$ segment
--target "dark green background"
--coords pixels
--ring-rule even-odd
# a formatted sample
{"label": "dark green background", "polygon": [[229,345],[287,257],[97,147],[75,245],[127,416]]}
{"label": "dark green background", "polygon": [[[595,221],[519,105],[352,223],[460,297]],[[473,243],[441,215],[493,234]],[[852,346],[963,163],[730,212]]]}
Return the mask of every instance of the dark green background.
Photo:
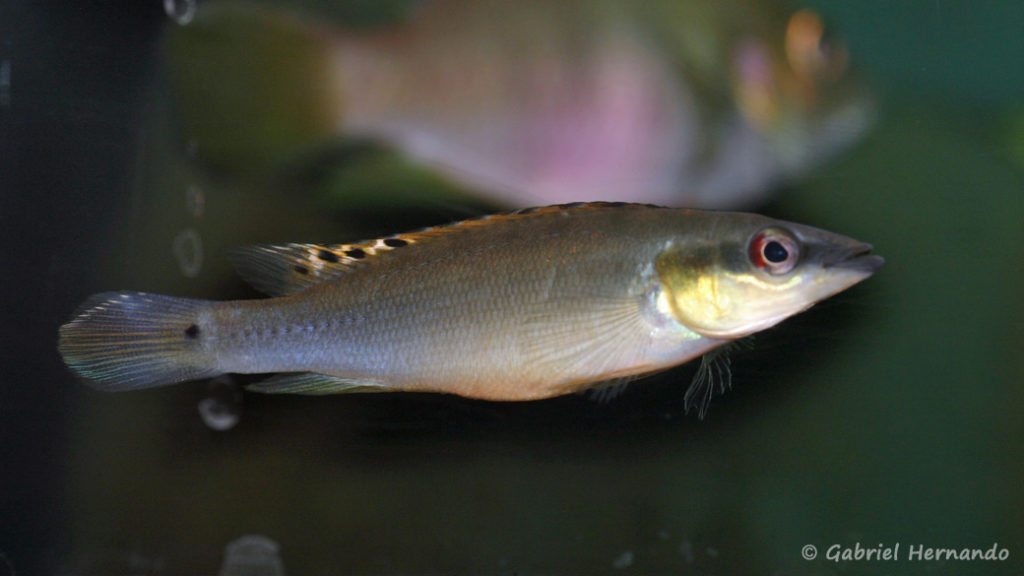
{"label": "dark green background", "polygon": [[[1024,36],[1024,5],[1018,2],[908,1],[880,3],[814,1],[844,35],[879,95],[882,115],[876,128],[856,150],[782,193],[761,211],[869,240],[888,261],[875,278],[756,338],[754,350],[734,355],[734,390],[714,402],[706,422],[682,414],[682,393],[694,369],[686,366],[640,384],[607,405],[578,396],[526,404],[492,404],[432,395],[335,396],[322,398],[245,396],[241,424],[226,433],[205,428],[195,408],[208,391],[202,384],[120,395],[90,391],[65,371],[55,350],[56,329],[88,293],[124,287],[206,297],[249,295],[219,258],[232,245],[267,240],[347,240],[464,217],[468,207],[449,205],[393,214],[364,207],[348,213],[298,185],[258,193],[194,173],[167,160],[166,105],[157,98],[156,40],[166,19],[160,2],[81,3],[5,2],[0,8],[0,59],[11,62],[10,104],[0,107],[0,216],[4,263],[0,398],[0,574],[215,574],[227,543],[244,534],[264,534],[278,543],[289,574],[1015,574],[1024,572]],[[801,547],[864,546],[1006,547],[1011,559],[1005,563],[807,562]],[[205,267],[195,280],[181,277],[169,246],[184,228],[195,228],[204,238]],[[203,216],[190,215],[184,200],[191,185],[207,197]]]}

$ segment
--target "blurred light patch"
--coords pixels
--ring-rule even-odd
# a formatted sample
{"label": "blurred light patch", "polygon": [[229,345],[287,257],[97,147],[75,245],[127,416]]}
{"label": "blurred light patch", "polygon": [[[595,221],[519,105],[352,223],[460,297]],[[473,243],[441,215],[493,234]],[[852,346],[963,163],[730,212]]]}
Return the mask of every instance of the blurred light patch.
{"label": "blurred light patch", "polygon": [[273,540],[263,535],[245,535],[229,543],[226,548],[224,562],[217,576],[284,576],[285,572],[283,563],[279,554],[279,545]]}
{"label": "blurred light patch", "polygon": [[509,207],[598,200],[647,202],[705,208],[748,208],[763,200],[777,187],[800,177],[857,141],[872,123],[873,101],[856,74],[850,73],[845,46],[831,38],[820,16],[767,1],[731,0],[714,6],[695,0],[631,3],[612,0],[557,3],[439,1],[417,4],[404,19],[367,29],[353,29],[319,11],[221,1],[200,5],[191,24],[169,30],[164,43],[176,111],[185,140],[195,142],[199,163],[224,173],[261,180],[283,174],[307,181],[352,159],[330,153],[342,142],[370,142],[398,152],[488,203]]}

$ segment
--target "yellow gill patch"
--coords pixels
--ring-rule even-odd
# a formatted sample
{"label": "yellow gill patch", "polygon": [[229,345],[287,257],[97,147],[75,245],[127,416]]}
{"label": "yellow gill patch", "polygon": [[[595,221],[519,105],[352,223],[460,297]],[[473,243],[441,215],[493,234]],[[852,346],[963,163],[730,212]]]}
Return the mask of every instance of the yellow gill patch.
{"label": "yellow gill patch", "polygon": [[714,332],[731,311],[731,303],[729,295],[720,291],[718,283],[721,271],[717,265],[717,255],[712,247],[696,247],[687,249],[670,248],[655,259],[655,266],[668,308],[677,321],[698,333]]}

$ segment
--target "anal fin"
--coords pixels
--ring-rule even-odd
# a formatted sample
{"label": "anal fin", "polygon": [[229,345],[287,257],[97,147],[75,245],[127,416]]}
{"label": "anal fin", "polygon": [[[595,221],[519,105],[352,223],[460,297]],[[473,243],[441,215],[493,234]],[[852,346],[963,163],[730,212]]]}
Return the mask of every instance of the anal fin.
{"label": "anal fin", "polygon": [[598,383],[580,392],[586,394],[587,398],[595,402],[602,404],[608,403],[622,394],[630,384],[642,376],[641,374],[636,376],[622,377]]}
{"label": "anal fin", "polygon": [[247,386],[246,389],[250,391],[271,394],[289,394],[322,395],[342,393],[369,392],[384,392],[392,389],[378,382],[366,380],[347,379],[319,373],[307,372],[281,374]]}

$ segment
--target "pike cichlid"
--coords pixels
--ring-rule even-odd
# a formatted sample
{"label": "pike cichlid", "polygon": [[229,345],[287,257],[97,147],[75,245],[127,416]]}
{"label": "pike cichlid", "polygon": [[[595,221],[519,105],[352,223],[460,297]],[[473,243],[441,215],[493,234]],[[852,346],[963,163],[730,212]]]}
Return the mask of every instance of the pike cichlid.
{"label": "pike cichlid", "polygon": [[[145,389],[229,373],[279,373],[249,388],[261,392],[319,394],[358,391],[428,391],[499,401],[535,400],[635,378],[679,365],[739,338],[761,331],[872,275],[884,262],[868,245],[834,233],[753,214],[689,210],[620,203],[591,203],[537,208],[475,219],[356,244],[329,245],[295,244],[250,247],[234,257],[241,276],[273,298],[219,302],[126,291],[93,295],[60,331],[59,350],[68,366],[94,388],[113,391]],[[713,389],[707,378],[699,378],[687,395],[687,408],[696,403],[703,414]]]}

